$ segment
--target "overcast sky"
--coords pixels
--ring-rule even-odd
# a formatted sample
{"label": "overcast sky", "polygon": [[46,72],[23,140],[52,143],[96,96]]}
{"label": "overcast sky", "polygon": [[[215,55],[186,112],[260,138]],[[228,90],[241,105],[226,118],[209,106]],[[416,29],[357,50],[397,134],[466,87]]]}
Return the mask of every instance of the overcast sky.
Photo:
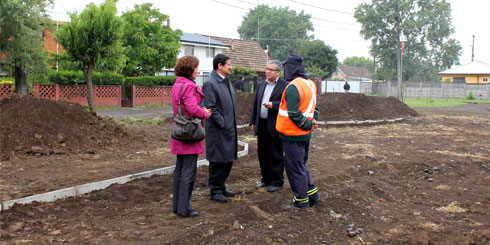
{"label": "overcast sky", "polygon": [[[338,51],[338,57],[340,61],[351,56],[368,56],[369,42],[364,40],[359,33],[361,25],[355,21],[353,14],[356,6],[366,0],[232,0],[148,0],[144,1],[130,0],[119,0],[117,6],[119,13],[132,9],[135,4],[150,2],[163,13],[170,16],[171,25],[173,29],[179,29],[185,32],[219,36],[231,38],[240,38],[237,29],[249,9],[255,7],[258,3],[273,6],[288,6],[297,12],[302,11],[311,15],[315,31],[312,33],[316,39],[320,39]],[[456,32],[451,36],[460,42],[463,49],[460,59],[461,65],[471,61],[471,55],[472,35],[475,35],[475,59],[490,64],[490,34],[489,30],[490,18],[489,12],[490,6],[490,0],[447,0],[451,3],[452,11],[452,22]],[[80,13],[88,3],[93,2],[99,4],[104,0],[54,0],[55,5],[51,12],[53,19],[63,21],[69,21],[67,13],[75,10]]]}

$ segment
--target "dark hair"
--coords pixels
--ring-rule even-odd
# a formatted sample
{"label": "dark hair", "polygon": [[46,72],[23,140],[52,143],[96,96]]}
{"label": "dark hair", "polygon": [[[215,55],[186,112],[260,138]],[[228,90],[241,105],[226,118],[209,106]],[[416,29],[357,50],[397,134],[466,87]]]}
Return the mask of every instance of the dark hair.
{"label": "dark hair", "polygon": [[218,69],[218,64],[220,64],[224,66],[226,63],[226,61],[230,59],[227,55],[220,53],[221,54],[217,54],[213,59],[213,69],[216,70]]}
{"label": "dark hair", "polygon": [[174,68],[175,74],[178,76],[187,77],[185,78],[190,78],[193,73],[195,69],[199,64],[199,59],[193,56],[182,56],[177,62]]}

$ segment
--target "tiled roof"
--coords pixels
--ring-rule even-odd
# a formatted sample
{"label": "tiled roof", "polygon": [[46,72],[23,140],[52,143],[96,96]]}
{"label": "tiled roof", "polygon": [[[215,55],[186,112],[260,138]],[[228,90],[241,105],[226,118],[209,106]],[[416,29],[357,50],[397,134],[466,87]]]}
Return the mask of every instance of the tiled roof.
{"label": "tiled roof", "polygon": [[181,36],[181,41],[186,42],[199,44],[212,45],[218,46],[229,47],[227,44],[214,40],[208,36],[201,35],[199,34],[183,33],[182,38]]}
{"label": "tiled roof", "polygon": [[341,71],[340,72],[344,74],[346,78],[364,78],[371,79],[371,73],[364,67],[358,67],[342,65],[338,65],[337,69]]}
{"label": "tiled roof", "polygon": [[490,74],[490,65],[483,62],[478,61],[474,61],[469,63],[455,67],[456,68],[446,70],[438,73],[440,75],[452,75],[456,74],[477,75],[486,75]]}
{"label": "tiled roof", "polygon": [[259,73],[265,73],[266,68],[268,59],[267,55],[262,48],[259,43],[254,41],[250,41],[228,38],[221,37],[211,36],[211,38],[218,41],[229,45],[231,47],[223,52],[223,53],[229,56],[231,60],[232,65],[239,65],[239,66],[251,69]]}

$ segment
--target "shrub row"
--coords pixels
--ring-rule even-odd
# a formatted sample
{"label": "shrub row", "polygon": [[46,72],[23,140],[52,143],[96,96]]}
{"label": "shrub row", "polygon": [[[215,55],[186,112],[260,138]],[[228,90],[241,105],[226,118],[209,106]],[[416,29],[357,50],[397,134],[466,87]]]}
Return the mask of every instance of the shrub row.
{"label": "shrub row", "polygon": [[[119,74],[114,73],[110,73],[94,72],[92,75],[92,80],[94,85],[129,85],[152,86],[171,86],[175,82],[176,76],[152,76],[130,77],[126,77],[126,78]],[[59,72],[53,72],[49,74],[49,80],[51,83],[69,85],[78,85],[85,84],[85,78],[83,72],[79,71],[78,72],[70,71],[61,71]]]}

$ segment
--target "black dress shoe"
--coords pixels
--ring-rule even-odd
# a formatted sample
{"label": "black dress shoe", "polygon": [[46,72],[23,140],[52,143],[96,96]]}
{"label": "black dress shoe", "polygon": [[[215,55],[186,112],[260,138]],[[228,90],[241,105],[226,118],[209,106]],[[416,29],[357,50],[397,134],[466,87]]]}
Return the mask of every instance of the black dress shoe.
{"label": "black dress shoe", "polygon": [[192,211],[189,213],[178,214],[178,217],[183,218],[189,217],[193,218],[194,217],[198,217],[199,215],[199,213],[195,211]]}
{"label": "black dress shoe", "polygon": [[269,192],[274,192],[279,191],[283,188],[282,187],[278,186],[269,186],[267,190]]}
{"label": "black dress shoe", "polygon": [[210,198],[210,199],[215,201],[218,202],[227,202],[227,198],[222,194],[212,194]]}
{"label": "black dress shoe", "polygon": [[232,191],[228,190],[224,190],[223,193],[224,196],[227,197],[234,197],[237,195]]}
{"label": "black dress shoe", "polygon": [[268,186],[268,185],[262,182],[260,184],[256,185],[256,187],[254,188],[258,189],[263,188]]}

